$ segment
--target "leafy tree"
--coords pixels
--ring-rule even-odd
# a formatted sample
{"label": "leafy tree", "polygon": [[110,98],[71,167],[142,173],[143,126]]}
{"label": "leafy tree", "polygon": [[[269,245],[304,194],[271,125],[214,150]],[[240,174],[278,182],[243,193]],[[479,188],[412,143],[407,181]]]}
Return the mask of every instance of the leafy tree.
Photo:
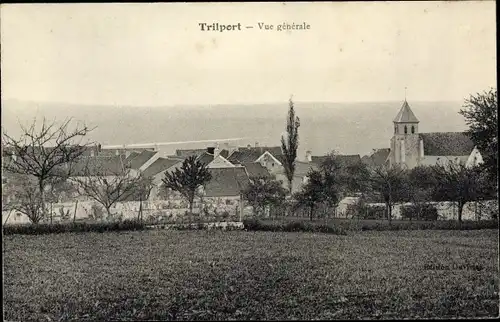
{"label": "leafy tree", "polygon": [[325,202],[329,198],[325,192],[324,187],[325,183],[323,174],[317,170],[311,170],[308,174],[308,180],[306,184],[302,186],[302,189],[294,194],[294,199],[297,201],[296,208],[305,207],[309,209],[309,215],[311,222],[313,219],[314,211],[320,203]]}
{"label": "leafy tree", "polygon": [[369,170],[369,175],[366,179],[366,186],[370,192],[380,196],[383,200],[386,206],[386,214],[387,218],[391,223],[393,205],[398,202],[403,201],[408,194],[407,191],[408,188],[407,183],[407,175],[406,170],[398,166],[380,166],[378,167],[371,167]]}
{"label": "leafy tree", "polygon": [[451,201],[457,205],[458,213],[458,221],[462,223],[462,214],[463,208],[467,202],[483,200],[488,195],[487,193],[486,176],[479,166],[472,167],[468,167],[460,163],[458,164],[451,162],[447,164],[442,164],[431,166],[436,176],[436,188],[434,192],[435,197],[442,200]]}
{"label": "leafy tree", "polygon": [[291,98],[289,100],[289,108],[287,120],[286,131],[286,139],[283,135],[281,138],[281,144],[283,152],[283,165],[288,184],[290,195],[292,192],[293,178],[295,171],[295,164],[297,156],[297,152],[299,141],[298,129],[300,125],[300,118],[295,116],[294,104]]}
{"label": "leafy tree", "polygon": [[492,181],[496,184],[497,180],[498,169],[497,165],[498,159],[498,140],[497,135],[498,131],[497,108],[497,89],[491,89],[475,95],[470,95],[470,98],[465,100],[463,108],[459,113],[465,118],[466,122],[469,127],[468,134],[483,156],[484,166]]}
{"label": "leafy tree", "polygon": [[103,206],[106,211],[108,216],[111,217],[111,207],[118,202],[128,200],[143,200],[147,199],[148,194],[152,186],[151,179],[143,177],[142,174],[135,175],[126,167],[117,170],[105,169],[98,159],[88,159],[83,170],[82,174],[71,179],[76,183],[81,194],[86,196],[96,201]]}
{"label": "leafy tree", "polygon": [[180,193],[189,203],[189,210],[192,215],[193,211],[193,206],[194,198],[200,186],[211,180],[211,175],[206,165],[197,160],[197,156],[191,156],[184,160],[180,168],[175,169],[173,172],[165,172],[165,176],[162,180],[165,189],[171,189]]}
{"label": "leafy tree", "polygon": [[254,210],[254,214],[259,215],[263,213],[268,206],[279,206],[284,203],[286,195],[286,191],[282,186],[281,182],[269,177],[250,177],[250,183],[242,192],[243,198],[248,201]]}
{"label": "leafy tree", "polygon": [[[40,206],[42,217],[46,216],[46,199],[47,185],[63,173],[67,176],[69,174],[64,170],[72,167],[65,167],[80,157],[87,149],[88,144],[82,145],[80,141],[92,130],[85,126],[77,126],[73,129],[68,128],[72,119],[67,120],[58,126],[55,121],[51,123],[44,119],[38,129],[36,119],[28,128],[20,124],[22,133],[19,139],[12,137],[4,132],[2,139],[3,154],[10,157],[10,161],[3,164],[4,170],[9,172],[28,176],[30,183],[34,177],[38,188],[36,196],[40,198],[32,207],[36,207]],[[29,200],[35,201],[31,197]]]}
{"label": "leafy tree", "polygon": [[358,193],[363,191],[365,187],[364,184],[369,175],[368,168],[362,162],[351,164],[343,164],[338,158],[334,151],[327,156],[320,166],[320,170],[323,174],[325,178],[325,189],[330,190],[335,199],[340,199],[345,195]]}

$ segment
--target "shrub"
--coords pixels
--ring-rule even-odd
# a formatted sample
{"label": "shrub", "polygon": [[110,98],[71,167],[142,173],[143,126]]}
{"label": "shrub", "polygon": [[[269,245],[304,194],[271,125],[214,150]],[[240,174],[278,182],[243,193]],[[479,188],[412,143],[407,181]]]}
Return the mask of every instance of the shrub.
{"label": "shrub", "polygon": [[118,231],[145,230],[145,224],[132,220],[125,220],[120,222],[111,222],[89,223],[82,222],[68,223],[42,224],[14,225],[4,225],[3,232],[5,235],[18,234],[39,235],[43,234],[77,232],[97,232]]}
{"label": "shrub", "polygon": [[386,215],[386,210],[385,205],[371,205],[367,204],[364,200],[360,199],[357,203],[347,206],[346,212],[348,217],[362,219],[385,219]]}
{"label": "shrub", "polygon": [[285,223],[275,222],[270,223],[261,221],[257,219],[245,219],[243,222],[244,226],[247,231],[262,231],[285,232],[318,232],[334,234],[344,235],[346,234],[346,230],[339,227],[335,227],[331,225],[321,224],[316,224],[307,222],[299,221],[294,221]]}
{"label": "shrub", "polygon": [[434,221],[438,219],[438,211],[436,207],[432,205],[428,204],[411,204],[413,205],[403,206],[402,208],[402,212],[401,214],[403,219],[425,220]]}

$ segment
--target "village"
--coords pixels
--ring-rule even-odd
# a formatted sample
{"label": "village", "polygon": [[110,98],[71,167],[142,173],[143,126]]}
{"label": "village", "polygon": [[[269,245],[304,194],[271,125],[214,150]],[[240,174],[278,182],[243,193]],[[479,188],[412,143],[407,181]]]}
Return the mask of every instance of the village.
{"label": "village", "polygon": [[[378,168],[401,166],[410,170],[419,166],[430,166],[449,163],[462,164],[469,168],[480,165],[483,161],[481,154],[469,137],[464,132],[428,133],[418,133],[419,121],[406,100],[393,120],[394,134],[389,143],[391,148],[374,149],[370,155],[346,155],[335,153],[331,155],[314,155],[311,150],[301,157],[297,157],[290,189],[285,168],[285,157],[281,146],[260,146],[257,141],[254,146],[238,146],[228,143],[215,142],[204,149],[177,149],[174,155],[166,155],[158,151],[158,147],[146,148],[102,148],[100,144],[88,145],[71,166],[68,181],[79,183],[91,181],[94,186],[88,185],[86,191],[79,189],[61,190],[50,205],[50,215],[43,218],[42,222],[56,222],[74,220],[105,219],[102,205],[108,212],[108,221],[115,217],[121,220],[147,217],[149,222],[175,222],[183,218],[188,221],[193,219],[185,218],[190,206],[182,195],[164,187],[163,181],[166,173],[172,173],[181,168],[186,159],[190,157],[208,169],[211,178],[200,186],[193,201],[194,212],[205,215],[205,220],[226,221],[230,219],[240,221],[255,214],[255,207],[244,198],[243,191],[252,183],[263,178],[280,182],[283,188],[291,190],[290,196],[300,192],[308,182],[311,171],[318,171],[332,155],[341,168],[355,167]],[[141,197],[136,193],[127,194],[110,202],[110,196],[91,193],[104,184],[102,180],[109,182],[119,182],[115,188],[125,183],[125,178],[146,178],[150,184],[147,194]],[[335,206],[324,210],[323,217],[355,218],[356,214],[349,210],[360,201],[360,191],[351,190],[342,195]],[[12,208],[3,210],[3,223],[29,223],[31,218],[21,211]],[[436,203],[440,219],[457,219],[457,208],[450,202]],[[477,203],[470,202],[464,207],[462,216],[466,221],[481,218]],[[394,219],[402,219],[401,203],[395,205],[392,215]],[[16,160],[16,155],[8,153],[7,149],[3,152],[5,164]],[[370,202],[377,207],[383,206],[383,200]],[[8,180],[9,172],[3,171],[4,181]],[[225,214],[221,217],[206,216],[212,214]],[[271,215],[267,206],[266,217]]]}

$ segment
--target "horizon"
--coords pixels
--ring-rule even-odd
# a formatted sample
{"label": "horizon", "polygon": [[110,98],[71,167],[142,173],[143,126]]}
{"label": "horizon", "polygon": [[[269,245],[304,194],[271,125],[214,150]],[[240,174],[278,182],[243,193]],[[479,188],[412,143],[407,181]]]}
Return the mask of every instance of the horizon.
{"label": "horizon", "polygon": [[[233,106],[238,107],[252,105],[278,105],[285,104],[287,107],[290,101],[286,100],[282,101],[255,102],[237,103],[239,102],[231,103],[216,103],[179,104],[147,105],[108,104],[100,103],[93,104],[85,103],[58,101],[28,100],[27,99],[11,98],[1,98],[1,102],[13,102],[39,104],[69,105],[73,106],[90,107],[108,107],[131,108],[151,108],[174,107],[199,107],[204,106],[208,107],[225,106]],[[374,100],[342,101],[330,101],[308,100],[302,100],[300,101],[292,99],[294,105],[307,104],[363,104],[372,103],[376,104],[391,103],[402,103],[406,101],[410,104],[415,103],[419,104],[438,103],[455,103],[464,102],[467,98],[460,100],[412,100],[408,98],[399,100]]]}

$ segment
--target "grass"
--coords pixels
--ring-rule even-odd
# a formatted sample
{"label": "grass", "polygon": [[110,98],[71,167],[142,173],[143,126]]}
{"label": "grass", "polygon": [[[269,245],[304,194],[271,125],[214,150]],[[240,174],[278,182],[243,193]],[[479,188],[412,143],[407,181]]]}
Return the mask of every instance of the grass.
{"label": "grass", "polygon": [[[237,320],[394,318],[463,317],[498,316],[498,230],[458,231],[369,231],[347,236],[311,233],[188,231],[153,230],[149,231],[38,235],[4,235],[4,319],[17,321],[104,320]],[[439,265],[451,267],[447,269],[436,269]]]}
{"label": "grass", "polygon": [[300,217],[280,217],[278,218],[268,218],[258,221],[265,230],[273,230],[272,227],[286,226],[292,223],[296,223],[300,222],[313,227],[317,226],[334,228],[340,231],[361,231],[374,230],[378,231],[399,230],[466,230],[489,229],[499,229],[499,220],[464,221],[461,223],[456,220],[418,221],[414,220],[393,220],[390,224],[388,220],[372,219],[357,219],[335,218],[329,218],[315,219],[311,222],[308,218]]}

